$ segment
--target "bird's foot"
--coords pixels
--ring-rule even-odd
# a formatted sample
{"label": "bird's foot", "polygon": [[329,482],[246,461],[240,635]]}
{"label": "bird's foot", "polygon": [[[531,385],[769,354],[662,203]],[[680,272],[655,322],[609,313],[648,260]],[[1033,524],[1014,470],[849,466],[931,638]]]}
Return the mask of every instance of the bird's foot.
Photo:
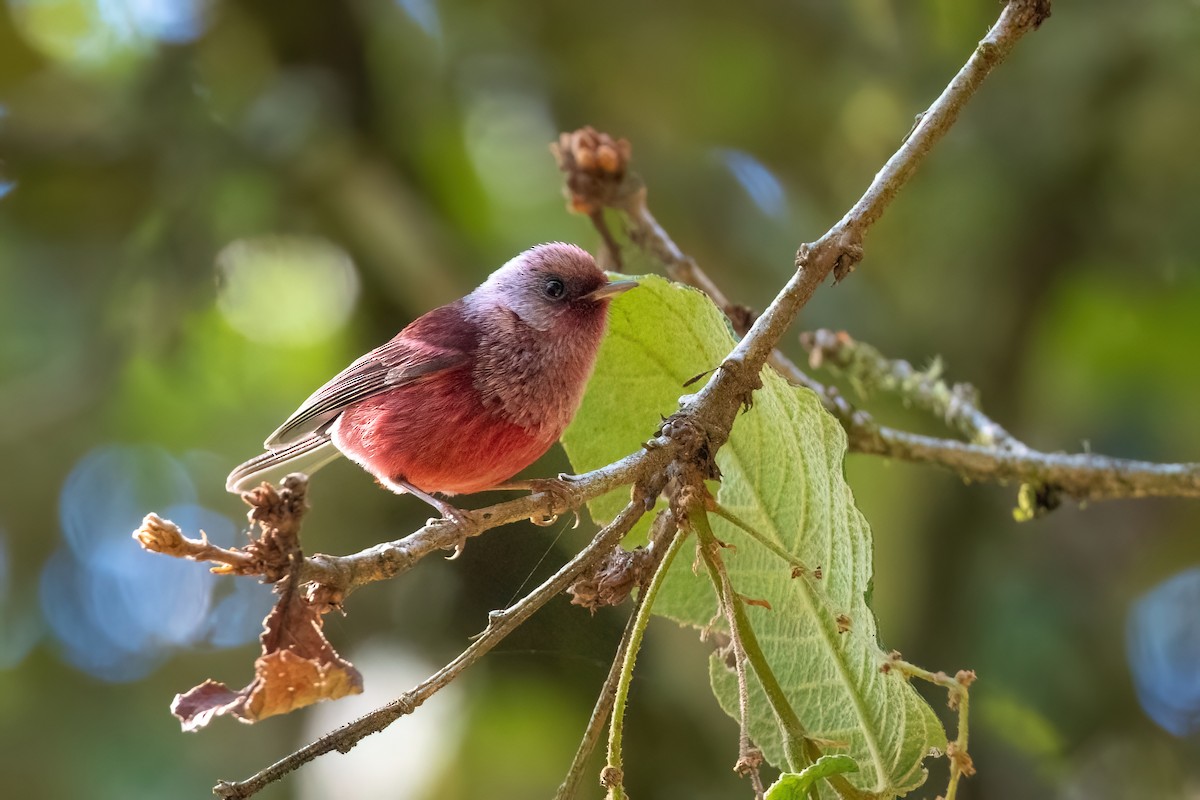
{"label": "bird's foot", "polygon": [[453,552],[446,560],[457,560],[464,550],[467,540],[477,532],[477,525],[471,512],[453,506],[447,503],[441,503],[438,509],[442,511],[442,517],[430,519],[427,524],[449,525],[454,531],[456,535],[453,547]]}
{"label": "bird's foot", "polygon": [[392,481],[414,496],[419,498],[439,511],[442,517],[428,519],[426,525],[450,526],[457,535],[453,546],[454,552],[446,560],[455,560],[461,555],[465,547],[466,540],[477,533],[478,525],[470,512],[456,507],[402,480],[393,477]]}
{"label": "bird's foot", "polygon": [[581,520],[578,509],[580,502],[573,484],[576,477],[564,473],[555,478],[531,479],[524,482],[529,490],[535,494],[541,493],[547,495],[546,513],[540,518],[530,517],[530,521],[539,526],[550,526],[559,518],[555,508],[567,508],[574,516],[573,528],[578,528]]}

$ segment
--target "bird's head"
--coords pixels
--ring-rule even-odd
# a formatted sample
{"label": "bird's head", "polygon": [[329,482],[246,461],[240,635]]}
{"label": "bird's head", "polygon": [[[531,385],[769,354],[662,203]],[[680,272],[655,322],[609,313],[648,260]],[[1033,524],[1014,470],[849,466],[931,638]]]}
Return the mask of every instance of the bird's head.
{"label": "bird's head", "polygon": [[585,320],[603,320],[611,298],[638,285],[632,280],[610,281],[589,253],[574,245],[556,242],[536,246],[519,254],[493,273],[472,295],[470,301],[472,305],[503,307],[515,314],[529,327],[542,331],[560,329]]}

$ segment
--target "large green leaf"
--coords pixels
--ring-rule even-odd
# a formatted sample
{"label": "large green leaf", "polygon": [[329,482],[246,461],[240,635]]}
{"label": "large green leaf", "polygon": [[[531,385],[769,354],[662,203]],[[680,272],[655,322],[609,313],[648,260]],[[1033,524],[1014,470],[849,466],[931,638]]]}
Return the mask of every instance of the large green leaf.
{"label": "large green leaf", "polygon": [[[810,391],[794,388],[768,368],[751,410],[738,418],[728,444],[717,455],[724,477],[717,500],[794,559],[822,573],[793,578],[790,562],[714,515],[712,522],[717,537],[737,546],[722,553],[733,585],[744,596],[768,601],[770,609],[750,605],[747,610],[765,655],[810,736],[835,742],[824,749],[851,756],[862,769],[851,778],[856,787],[886,797],[904,793],[924,782],[923,758],[934,748],[945,748],[945,734],[932,710],[900,675],[879,672],[886,655],[877,640],[875,617],[868,604],[872,572],[872,536],[844,478],[845,433]],[[562,440],[576,470],[593,469],[631,452],[652,433],[661,416],[675,412],[685,381],[719,365],[736,343],[723,315],[704,294],[651,275],[640,279],[642,286],[616,300],[596,371],[580,411]],[[693,574],[689,559],[678,559],[663,587],[653,612],[698,628],[710,624],[716,614],[715,595],[705,572]],[[752,736],[773,765],[786,766],[778,727],[757,681],[752,681]],[[736,715],[736,680],[722,660],[714,656],[710,666],[715,693],[726,712]],[[595,500],[590,511],[598,520],[609,520],[627,499],[627,492]]]}

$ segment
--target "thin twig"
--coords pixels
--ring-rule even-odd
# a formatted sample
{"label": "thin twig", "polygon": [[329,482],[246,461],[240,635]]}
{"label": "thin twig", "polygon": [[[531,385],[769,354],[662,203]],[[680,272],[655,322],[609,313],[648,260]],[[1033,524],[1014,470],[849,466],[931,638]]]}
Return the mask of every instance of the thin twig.
{"label": "thin twig", "polygon": [[506,610],[492,613],[486,629],[457,657],[436,673],[397,699],[324,736],[244,781],[218,783],[213,792],[222,798],[248,798],[266,786],[322,754],[334,751],[347,752],[363,738],[384,729],[401,717],[411,713],[491,649],[549,600],[563,591],[585,569],[624,537],[646,510],[642,502],[630,502],[614,521],[597,533],[589,545],[531,593]]}
{"label": "thin twig", "polygon": [[1200,463],[1164,464],[1115,458],[1092,453],[1075,454],[1045,453],[1037,451],[1007,452],[980,446],[879,427],[874,429],[852,432],[851,439],[857,452],[877,454],[908,461],[933,464],[947,468],[969,481],[1009,483],[1016,482],[1050,487],[1057,493],[1081,501],[1155,497],[1200,497]]}
{"label": "thin twig", "polygon": [[145,515],[141,526],[132,534],[147,551],[186,559],[217,564],[210,571],[221,574],[252,574],[261,569],[260,560],[238,548],[225,548],[212,544],[202,530],[199,539],[187,537],[176,523],[152,513]]}
{"label": "thin twig", "polygon": [[854,452],[943,467],[972,482],[1019,483],[1052,487],[1056,493],[1080,501],[1157,497],[1200,498],[1200,463],[1158,463],[1116,458],[1095,453],[1066,454],[1037,451],[1017,441],[1015,446],[1001,448],[917,434],[877,424],[869,414],[851,405],[833,389],[825,387],[788,361],[781,372],[791,381],[814,389],[848,433],[849,449]]}
{"label": "thin twig", "polygon": [[613,709],[619,679],[622,673],[622,666],[628,653],[633,632],[637,623],[638,613],[642,605],[642,595],[639,594],[629,618],[592,712],[589,721],[566,776],[555,794],[555,800],[573,800],[588,761],[602,737],[605,726]]}
{"label": "thin twig", "polygon": [[[763,792],[759,768],[763,762],[762,752],[752,743],[749,733],[750,714],[749,707],[749,687],[746,665],[749,661],[744,635],[750,627],[744,612],[738,613],[741,600],[732,585],[719,552],[722,546],[711,530],[704,508],[698,502],[689,511],[688,519],[697,536],[698,551],[706,567],[717,598],[717,606],[725,616],[729,627],[730,642],[738,688],[739,724],[739,754],[734,769],[739,775],[750,777],[757,798],[761,799]],[[805,763],[802,749],[803,735],[801,727],[801,738],[795,738],[785,729],[785,752],[792,772]],[[793,711],[789,717],[798,727],[800,721]],[[782,722],[783,716],[776,716]]]}
{"label": "thin twig", "polygon": [[601,777],[601,783],[608,789],[611,800],[625,800],[626,796],[623,783],[623,764],[622,745],[624,722],[624,715],[636,660],[645,631],[650,619],[655,598],[685,537],[681,530],[677,530],[672,538],[669,546],[648,585],[639,595],[639,603],[629,644],[622,659],[615,691],[609,731],[607,761]]}
{"label": "thin twig", "polygon": [[877,390],[893,393],[920,409],[937,416],[972,443],[996,449],[1022,451],[1028,448],[982,411],[978,391],[968,383],[949,384],[942,377],[942,365],[938,360],[926,370],[918,370],[905,360],[887,358],[876,348],[853,339],[848,333],[820,329],[801,334],[800,343],[810,354],[809,363],[814,369],[823,366],[847,377],[864,397]]}
{"label": "thin twig", "polygon": [[[639,611],[645,601],[646,593],[643,586],[636,596],[635,603],[585,731],[567,774],[555,795],[555,800],[573,800],[587,762],[599,742],[614,705],[618,684],[638,621]],[[647,566],[648,570],[656,571],[670,548],[666,533],[675,534],[675,519],[670,509],[664,509],[655,517],[650,536],[653,559]]]}

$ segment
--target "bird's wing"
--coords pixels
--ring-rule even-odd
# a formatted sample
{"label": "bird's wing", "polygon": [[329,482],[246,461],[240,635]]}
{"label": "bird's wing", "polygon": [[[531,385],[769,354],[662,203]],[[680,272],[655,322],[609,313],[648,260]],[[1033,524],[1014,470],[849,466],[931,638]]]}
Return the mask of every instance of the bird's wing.
{"label": "bird's wing", "polygon": [[299,471],[309,475],[341,455],[327,435],[315,432],[301,437],[285,446],[270,450],[240,465],[231,472],[227,479],[226,490],[235,494],[246,491],[262,480],[277,481],[287,473]]}
{"label": "bird's wing", "polygon": [[470,362],[469,342],[459,335],[447,334],[438,323],[437,317],[446,315],[432,312],[387,343],[361,357],[310,396],[265,442],[266,449],[278,449],[324,427],[351,404],[396,387],[407,385]]}

